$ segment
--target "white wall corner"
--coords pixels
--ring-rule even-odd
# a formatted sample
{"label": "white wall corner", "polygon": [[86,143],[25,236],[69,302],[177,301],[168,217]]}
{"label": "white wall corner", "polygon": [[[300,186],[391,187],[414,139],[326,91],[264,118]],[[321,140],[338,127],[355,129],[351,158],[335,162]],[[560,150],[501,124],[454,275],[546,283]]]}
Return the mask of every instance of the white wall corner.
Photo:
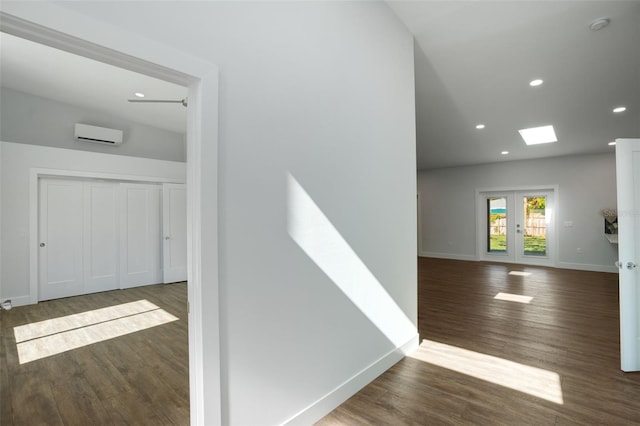
{"label": "white wall corner", "polygon": [[401,360],[408,354],[418,349],[419,345],[419,336],[417,333],[401,346],[389,352],[319,399],[283,423],[285,425],[306,425],[313,424],[318,421],[349,398],[355,394]]}

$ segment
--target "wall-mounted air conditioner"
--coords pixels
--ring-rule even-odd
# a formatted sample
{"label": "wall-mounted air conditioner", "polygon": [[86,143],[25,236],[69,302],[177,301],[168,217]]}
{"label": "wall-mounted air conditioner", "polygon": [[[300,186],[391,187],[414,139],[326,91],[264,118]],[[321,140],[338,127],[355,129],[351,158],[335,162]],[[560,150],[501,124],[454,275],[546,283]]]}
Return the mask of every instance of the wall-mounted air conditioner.
{"label": "wall-mounted air conditioner", "polygon": [[79,141],[101,143],[111,145],[120,145],[123,141],[123,131],[115,129],[106,128],[76,123],[75,126],[75,139]]}

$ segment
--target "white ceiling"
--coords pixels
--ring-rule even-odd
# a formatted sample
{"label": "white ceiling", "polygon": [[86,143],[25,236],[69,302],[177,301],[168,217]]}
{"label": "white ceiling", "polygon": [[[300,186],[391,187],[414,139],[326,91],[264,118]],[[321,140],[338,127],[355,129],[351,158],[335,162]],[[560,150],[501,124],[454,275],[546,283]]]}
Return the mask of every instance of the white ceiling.
{"label": "white ceiling", "polygon": [[[479,1],[390,1],[389,5],[416,37],[417,168],[424,169],[522,159],[613,151],[608,142],[620,137],[640,137],[640,1]],[[554,125],[558,139],[557,143],[527,147],[518,134],[517,129],[546,125]],[[610,25],[597,32],[589,30],[589,23],[600,17],[611,18]],[[545,84],[535,89],[527,84],[535,78],[542,78]],[[612,108],[625,104],[627,112],[613,115]],[[485,123],[486,129],[476,131],[475,124]]]}
{"label": "white ceiling", "polygon": [[[389,5],[416,37],[416,91],[418,168],[423,169],[588,153],[614,152],[607,142],[619,137],[640,137],[640,1],[388,1]],[[184,133],[187,111],[178,104],[158,105],[126,103],[135,91],[142,91],[149,98],[183,99],[186,95],[185,88],[49,48],[0,33],[0,81],[3,86],[119,116],[157,127]],[[559,141],[553,144],[526,147],[517,129],[554,124]],[[589,31],[588,24],[600,17],[609,17],[612,24],[597,32]],[[529,87],[528,82],[541,77],[545,84],[536,88]],[[611,109],[624,104],[628,111],[614,115]],[[482,131],[474,128],[479,122],[487,126]]]}
{"label": "white ceiling", "polygon": [[143,104],[126,102],[137,92],[145,93],[145,98],[181,100],[187,96],[187,89],[181,86],[92,60],[0,32],[0,86],[84,108],[100,111],[104,113],[162,129],[184,134],[186,130],[186,109],[180,104]]}

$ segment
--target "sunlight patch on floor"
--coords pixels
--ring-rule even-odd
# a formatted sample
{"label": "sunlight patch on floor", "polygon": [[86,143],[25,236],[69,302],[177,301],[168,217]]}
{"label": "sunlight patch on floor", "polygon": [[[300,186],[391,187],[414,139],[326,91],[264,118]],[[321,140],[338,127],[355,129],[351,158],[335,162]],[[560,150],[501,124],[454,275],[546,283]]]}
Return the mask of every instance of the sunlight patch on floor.
{"label": "sunlight patch on floor", "polygon": [[412,358],[498,385],[521,392],[558,404],[563,405],[563,395],[559,375],[555,372],[529,366],[504,359],[429,340],[423,340],[418,350],[408,355]]}
{"label": "sunlight patch on floor", "polygon": [[164,324],[178,320],[178,318],[170,314],[147,300],[139,301],[118,305],[14,327],[14,331],[20,364],[23,364],[85,346]]}
{"label": "sunlight patch on floor", "polygon": [[529,276],[533,274],[531,272],[517,271],[511,271],[507,274],[517,276]]}
{"label": "sunlight patch on floor", "polygon": [[289,174],[288,185],[288,234],[307,255],[360,310],[397,348],[416,335],[416,326],[407,316],[335,227],[295,178]]}
{"label": "sunlight patch on floor", "polygon": [[529,304],[533,298],[534,297],[521,295],[507,293],[499,292],[494,298],[494,299],[499,300],[515,302],[526,304]]}

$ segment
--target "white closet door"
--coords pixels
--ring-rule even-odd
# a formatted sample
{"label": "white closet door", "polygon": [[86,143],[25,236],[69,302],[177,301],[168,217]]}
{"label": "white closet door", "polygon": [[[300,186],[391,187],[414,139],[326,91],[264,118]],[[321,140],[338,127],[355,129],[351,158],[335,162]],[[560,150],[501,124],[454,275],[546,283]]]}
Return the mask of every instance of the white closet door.
{"label": "white closet door", "polygon": [[81,181],[58,179],[41,179],[39,183],[39,239],[40,243],[39,254],[39,300],[45,300],[73,296],[83,293],[83,186]]}
{"label": "white closet door", "polygon": [[84,185],[84,293],[89,293],[119,289],[119,214],[119,187],[118,183],[108,182],[86,181]]}
{"label": "white closet door", "polygon": [[120,259],[121,289],[158,283],[162,282],[160,232],[160,199],[161,185],[143,184],[121,183],[120,231]]}
{"label": "white closet door", "polygon": [[163,184],[162,200],[163,206],[163,232],[164,236],[163,243],[163,283],[169,283],[183,281],[187,281],[187,241],[186,208],[186,186],[183,184]]}

